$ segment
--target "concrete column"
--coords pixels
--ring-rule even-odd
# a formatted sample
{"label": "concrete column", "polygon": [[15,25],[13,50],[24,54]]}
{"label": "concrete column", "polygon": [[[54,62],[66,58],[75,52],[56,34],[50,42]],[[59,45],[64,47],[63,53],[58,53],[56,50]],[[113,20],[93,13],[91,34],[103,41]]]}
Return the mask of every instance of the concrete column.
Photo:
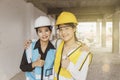
{"label": "concrete column", "polygon": [[34,28],[33,29],[34,25],[34,7],[32,3],[27,3],[26,8],[26,28],[25,28],[27,32],[25,32],[26,36],[27,39],[31,39],[33,34],[32,35]]}
{"label": "concrete column", "polygon": [[96,25],[96,33],[97,41],[96,39],[98,45],[100,42],[100,20],[97,20]]}
{"label": "concrete column", "polygon": [[119,21],[120,23],[119,17],[119,13],[117,12],[113,14],[113,34],[112,38],[113,36],[112,41],[112,52],[115,53],[119,53]]}
{"label": "concrete column", "polygon": [[101,40],[102,38],[101,43],[102,43],[102,47],[106,47],[106,20],[104,18],[102,21],[102,32],[101,37],[102,35]]}
{"label": "concrete column", "polygon": [[119,12],[119,55],[120,53],[120,10]]}

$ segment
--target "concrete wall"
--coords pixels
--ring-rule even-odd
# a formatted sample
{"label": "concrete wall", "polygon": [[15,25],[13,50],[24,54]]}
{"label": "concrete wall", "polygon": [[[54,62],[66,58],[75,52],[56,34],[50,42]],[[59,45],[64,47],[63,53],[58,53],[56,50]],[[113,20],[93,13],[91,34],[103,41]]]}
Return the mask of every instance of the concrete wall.
{"label": "concrete wall", "polygon": [[0,80],[9,80],[11,78],[20,71],[19,67],[20,63],[24,48],[23,44],[26,39],[30,38],[34,38],[33,24],[35,19],[39,16],[42,15],[47,15],[44,12],[40,11],[36,8],[30,3],[27,3],[23,0],[0,0]]}

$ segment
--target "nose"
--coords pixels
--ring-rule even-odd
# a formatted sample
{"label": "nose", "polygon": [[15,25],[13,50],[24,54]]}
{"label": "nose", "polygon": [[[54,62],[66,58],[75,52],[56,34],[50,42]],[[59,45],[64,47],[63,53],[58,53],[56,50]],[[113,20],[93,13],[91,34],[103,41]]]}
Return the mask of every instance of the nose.
{"label": "nose", "polygon": [[66,29],[62,28],[60,31],[60,33],[64,34],[65,32],[66,34]]}
{"label": "nose", "polygon": [[46,32],[42,32],[43,37],[45,34],[46,36]]}

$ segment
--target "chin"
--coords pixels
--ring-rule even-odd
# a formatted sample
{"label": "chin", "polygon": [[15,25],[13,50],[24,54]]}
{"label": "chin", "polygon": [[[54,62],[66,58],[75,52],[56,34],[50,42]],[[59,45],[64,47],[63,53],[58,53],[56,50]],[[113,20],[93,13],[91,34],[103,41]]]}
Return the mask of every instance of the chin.
{"label": "chin", "polygon": [[44,39],[41,41],[45,41],[43,42],[49,41],[49,39]]}
{"label": "chin", "polygon": [[63,39],[65,42],[69,40],[67,39]]}

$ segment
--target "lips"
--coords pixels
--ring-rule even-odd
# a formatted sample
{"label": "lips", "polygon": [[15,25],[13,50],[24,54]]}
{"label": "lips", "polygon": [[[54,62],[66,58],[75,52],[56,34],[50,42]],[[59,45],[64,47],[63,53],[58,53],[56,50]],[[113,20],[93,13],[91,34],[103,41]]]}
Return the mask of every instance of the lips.
{"label": "lips", "polygon": [[44,36],[41,38],[46,39],[48,38],[48,36]]}
{"label": "lips", "polygon": [[63,35],[63,39],[64,38],[68,37],[68,35]]}

